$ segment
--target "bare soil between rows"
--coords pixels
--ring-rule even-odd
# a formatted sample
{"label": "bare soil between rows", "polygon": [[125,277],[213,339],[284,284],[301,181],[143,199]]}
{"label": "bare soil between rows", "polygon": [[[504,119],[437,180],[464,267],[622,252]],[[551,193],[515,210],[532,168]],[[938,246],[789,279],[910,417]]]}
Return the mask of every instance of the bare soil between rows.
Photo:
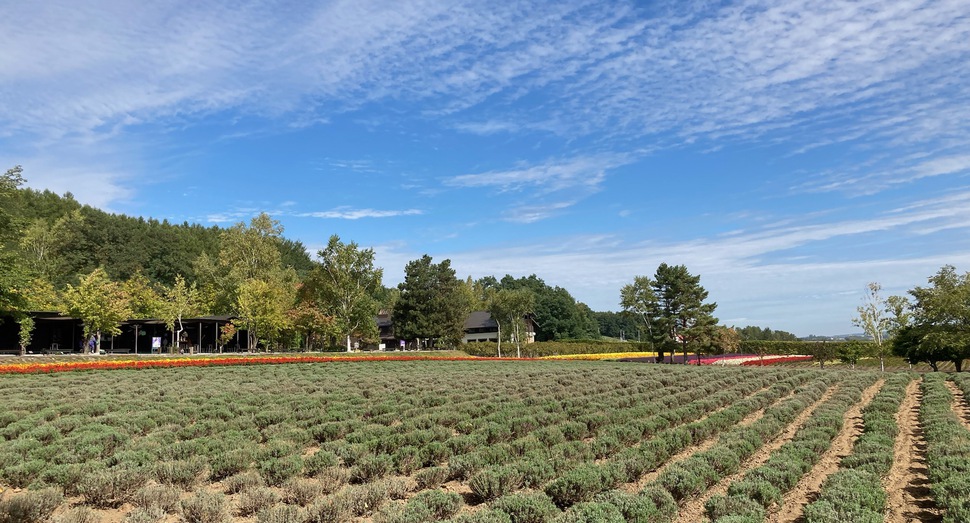
{"label": "bare soil between rows", "polygon": [[945,381],[946,385],[953,397],[951,406],[955,414],[967,430],[970,430],[970,404],[968,404],[968,400],[963,392],[956,384],[951,381]]}
{"label": "bare soil between rows", "polygon": [[926,444],[923,434],[923,428],[919,420],[919,408],[923,398],[919,385],[920,380],[913,380],[906,389],[904,399],[896,416],[896,420],[899,430],[894,447],[894,463],[883,483],[887,496],[887,504],[886,523],[937,522],[942,521],[942,511],[937,508],[929,489],[928,469],[926,459]]}
{"label": "bare soil between rows", "polygon": [[779,436],[759,449],[742,465],[742,469],[737,473],[724,478],[713,487],[709,489],[703,494],[689,500],[680,508],[676,523],[694,523],[704,520],[704,504],[713,496],[726,494],[728,488],[733,482],[742,478],[749,470],[757,467],[767,461],[771,454],[794,437],[797,432],[819,406],[832,397],[837,389],[838,385],[833,385],[827,389],[820,399],[815,402],[800,413],[793,422],[788,425]]}
{"label": "bare soil between rows", "polygon": [[827,478],[838,470],[842,459],[851,453],[854,445],[862,433],[863,429],[862,410],[869,404],[885,383],[884,378],[863,391],[860,401],[847,410],[843,418],[843,428],[809,473],[803,477],[795,487],[785,495],[779,509],[767,517],[768,523],[791,523],[804,521],[804,507],[817,498],[822,485]]}

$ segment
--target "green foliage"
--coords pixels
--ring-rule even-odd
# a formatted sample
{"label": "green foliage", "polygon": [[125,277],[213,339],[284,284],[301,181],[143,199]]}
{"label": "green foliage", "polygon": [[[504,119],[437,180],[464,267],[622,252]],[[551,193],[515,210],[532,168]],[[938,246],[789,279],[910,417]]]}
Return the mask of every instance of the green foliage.
{"label": "green foliage", "polygon": [[498,499],[490,506],[494,509],[508,514],[513,523],[543,523],[556,516],[560,512],[551,499],[542,493],[536,492],[534,493],[522,493],[505,496]]}
{"label": "green foliage", "polygon": [[472,493],[482,501],[490,501],[515,491],[522,483],[522,473],[514,467],[510,466],[497,466],[484,469],[472,476],[468,483]]}
{"label": "green foliage", "polygon": [[374,250],[361,248],[355,243],[344,244],[337,235],[332,235],[325,248],[318,251],[319,263],[315,263],[301,291],[301,296],[327,316],[335,319],[334,328],[346,339],[348,351],[351,336],[371,340],[377,337],[377,328],[375,317],[379,311],[376,296],[381,289],[382,269],[374,267]]}
{"label": "green foliage", "polygon": [[[921,385],[923,396],[919,418],[924,430],[931,491],[938,506],[944,510],[944,522],[951,523],[966,521],[970,518],[970,439],[970,432],[961,423],[951,408],[952,396],[945,385],[945,377],[937,374],[925,375]],[[966,379],[961,377],[961,383],[966,384]]]}
{"label": "green foliage", "polygon": [[501,289],[490,292],[487,307],[492,319],[497,323],[499,331],[498,353],[501,357],[501,342],[503,337],[514,341],[518,357],[521,357],[521,347],[523,340],[529,328],[526,317],[535,311],[535,296],[532,291],[526,288],[519,289]]}
{"label": "green foliage", "polygon": [[592,502],[585,502],[573,506],[554,520],[555,523],[625,523],[627,520],[619,509],[614,505],[608,503]]}
{"label": "green foliage", "polygon": [[98,268],[89,274],[82,277],[78,286],[68,285],[63,297],[67,306],[64,312],[68,315],[82,320],[84,327],[84,333],[85,339],[95,334],[97,338],[97,350],[100,350],[102,334],[116,335],[121,333],[120,323],[132,316],[127,296],[122,285],[110,280],[104,269]]}
{"label": "green foliage", "polygon": [[545,489],[546,494],[561,508],[567,508],[577,503],[592,500],[596,494],[609,489],[616,483],[616,479],[609,469],[593,464],[586,464],[578,467],[566,473],[548,485]]}
{"label": "green foliage", "polygon": [[699,284],[700,276],[691,275],[684,265],[672,266],[662,263],[657,269],[653,278],[642,276],[635,277],[634,282],[622,287],[620,303],[624,310],[636,315],[641,320],[646,338],[653,343],[661,359],[666,351],[673,352],[679,346],[686,355],[690,346],[699,351],[703,345],[708,344],[717,321],[713,315],[716,303],[704,303],[709,293]]}
{"label": "green foliage", "polygon": [[596,320],[600,332],[602,336],[615,339],[636,340],[639,332],[640,327],[635,316],[627,312],[609,312],[594,312],[594,316]]}
{"label": "green foliage", "polygon": [[962,369],[963,360],[970,357],[970,273],[958,274],[953,266],[947,265],[940,269],[937,274],[929,278],[930,287],[917,287],[910,291],[915,301],[912,307],[912,323],[901,327],[893,342],[893,351],[913,363],[926,360],[935,371],[939,361],[952,361],[958,372]]}
{"label": "green foliage", "polygon": [[476,283],[486,290],[490,288],[509,290],[527,289],[535,297],[534,310],[534,318],[537,325],[536,340],[541,341],[548,341],[574,339],[593,340],[600,338],[599,326],[593,313],[587,306],[576,301],[565,288],[548,286],[543,280],[533,274],[528,277],[516,279],[509,275],[504,276],[499,282],[493,277],[482,278]]}
{"label": "green foliage", "polygon": [[737,329],[742,341],[787,341],[798,342],[798,337],[788,331],[774,330],[767,327],[763,328],[755,326],[747,326]]}
{"label": "green foliage", "polygon": [[430,256],[425,255],[421,258],[410,262],[406,265],[404,281],[399,285],[400,295],[393,312],[395,335],[403,339],[426,339],[445,347],[457,345],[464,336],[464,322],[470,309],[465,295],[462,291],[462,283],[457,277],[449,259],[434,265]]}

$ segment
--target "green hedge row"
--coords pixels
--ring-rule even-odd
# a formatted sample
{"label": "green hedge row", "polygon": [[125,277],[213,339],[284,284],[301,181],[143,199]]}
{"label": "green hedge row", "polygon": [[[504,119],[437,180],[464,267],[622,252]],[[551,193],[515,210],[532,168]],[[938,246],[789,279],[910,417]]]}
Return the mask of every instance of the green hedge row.
{"label": "green hedge row", "polygon": [[[547,341],[521,345],[522,357],[537,357],[561,355],[616,353],[619,352],[652,352],[656,349],[648,342],[629,342],[589,340],[570,340],[566,341]],[[813,354],[819,344],[823,344],[828,353],[837,354],[838,350],[850,342],[842,341],[827,341],[823,342],[807,341],[781,341],[747,340],[741,342],[737,352],[747,354],[786,355],[796,355]],[[497,356],[497,344],[493,342],[476,342],[464,344],[460,348],[467,353],[474,356],[489,357]],[[513,356],[517,353],[514,344],[503,342],[502,347],[503,356]]]}
{"label": "green hedge row", "polygon": [[853,342],[843,341],[779,341],[757,340],[746,340],[741,342],[738,352],[746,354],[797,355],[812,355],[820,344],[824,344],[826,351],[833,355],[838,354],[839,349]]}
{"label": "green hedge row", "polygon": [[894,459],[894,445],[899,429],[896,423],[896,415],[904,398],[906,388],[913,378],[911,374],[894,374],[887,379],[883,387],[873,400],[863,411],[863,433],[855,444],[851,454],[842,459],[839,470],[827,479],[821,489],[819,498],[805,508],[806,523],[836,523],[846,521],[865,523],[882,523],[885,511],[886,493],[882,486],[882,479],[890,472]]}
{"label": "green hedge row", "polygon": [[[945,385],[946,375],[935,374],[926,374],[921,385],[924,395],[920,410],[920,419],[923,426],[927,445],[927,459],[929,471],[930,488],[937,504],[944,512],[944,523],[970,522],[970,432],[963,426],[951,407],[953,397]],[[966,384],[966,379],[961,379],[960,384]]]}
{"label": "green hedge row", "polygon": [[782,501],[783,495],[796,486],[800,479],[812,469],[823,453],[843,428],[845,411],[860,400],[863,390],[877,381],[878,375],[867,373],[858,375],[855,379],[843,379],[838,390],[830,399],[818,407],[791,440],[778,449],[763,465],[747,472],[742,479],[731,484],[727,496],[714,496],[705,505],[707,515],[716,522],[763,520],[769,507]]}

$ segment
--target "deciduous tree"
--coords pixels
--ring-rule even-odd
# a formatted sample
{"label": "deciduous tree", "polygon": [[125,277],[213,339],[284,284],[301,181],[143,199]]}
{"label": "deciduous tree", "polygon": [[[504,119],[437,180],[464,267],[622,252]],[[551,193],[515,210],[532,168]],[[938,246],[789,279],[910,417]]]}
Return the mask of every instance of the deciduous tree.
{"label": "deciduous tree", "polygon": [[912,360],[928,361],[935,368],[935,362],[948,360],[953,362],[958,373],[962,369],[963,360],[970,357],[970,273],[958,274],[954,266],[948,265],[940,269],[937,274],[929,278],[930,287],[917,287],[908,292],[913,296],[915,302],[912,307],[912,324],[900,330],[898,342],[894,344],[894,350]]}
{"label": "deciduous tree", "polygon": [[325,248],[318,251],[319,262],[314,267],[300,293],[322,310],[323,314],[333,319],[333,325],[345,340],[347,352],[352,351],[351,338],[355,336],[370,339],[375,338],[377,333],[376,316],[380,307],[376,297],[381,294],[383,270],[374,266],[374,251],[370,249],[361,249],[355,242],[343,243],[337,235],[332,235]]}
{"label": "deciduous tree", "polygon": [[885,372],[885,359],[887,346],[883,343],[885,334],[889,328],[891,320],[887,311],[886,301],[880,296],[881,286],[878,282],[871,282],[867,286],[863,305],[857,307],[858,316],[852,319],[853,325],[861,327],[864,331],[874,342],[873,352],[879,357],[881,370]]}
{"label": "deciduous tree", "polygon": [[[181,335],[184,330],[183,319],[197,313],[198,299],[198,294],[195,284],[188,284],[182,275],[177,275],[175,283],[171,287],[166,289],[164,302],[158,304],[159,311],[167,326],[172,331],[175,348]],[[194,348],[189,350],[194,352]]]}
{"label": "deciduous tree", "polygon": [[122,285],[110,279],[102,268],[98,268],[81,278],[77,286],[68,285],[64,295],[67,315],[82,319],[85,339],[94,336],[96,341],[95,352],[100,355],[103,334],[116,335],[121,333],[120,323],[132,316],[127,296]]}
{"label": "deciduous tree", "polygon": [[535,306],[535,297],[531,290],[524,288],[519,289],[501,289],[491,293],[488,305],[488,311],[493,319],[498,325],[498,356],[501,357],[501,343],[503,336],[502,330],[504,325],[506,337],[515,343],[517,353],[517,357],[521,358],[521,346],[522,338],[528,330],[527,316],[532,314]]}

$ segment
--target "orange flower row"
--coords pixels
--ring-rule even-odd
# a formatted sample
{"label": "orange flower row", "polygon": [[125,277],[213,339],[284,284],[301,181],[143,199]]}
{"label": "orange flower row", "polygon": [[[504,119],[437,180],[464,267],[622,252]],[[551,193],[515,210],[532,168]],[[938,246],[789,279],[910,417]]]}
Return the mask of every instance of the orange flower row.
{"label": "orange flower row", "polygon": [[422,360],[453,361],[511,360],[515,358],[440,357],[430,356],[410,356],[378,355],[376,356],[349,356],[343,357],[321,356],[264,356],[240,357],[182,358],[127,360],[84,361],[45,363],[24,363],[0,365],[0,374],[20,374],[49,373],[71,371],[187,367],[304,363],[388,361],[417,361]]}

